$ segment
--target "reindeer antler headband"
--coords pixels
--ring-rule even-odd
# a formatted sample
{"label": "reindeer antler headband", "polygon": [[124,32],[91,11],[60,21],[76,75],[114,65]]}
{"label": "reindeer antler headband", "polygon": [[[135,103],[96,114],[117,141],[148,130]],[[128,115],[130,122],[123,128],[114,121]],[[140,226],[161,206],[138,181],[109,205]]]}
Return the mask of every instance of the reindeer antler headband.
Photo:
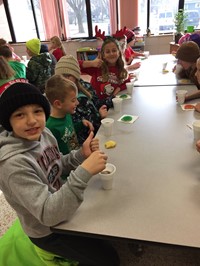
{"label": "reindeer antler headband", "polygon": [[98,29],[98,28],[97,24],[95,27],[95,31],[96,35],[94,36],[97,38],[101,38],[99,39],[105,40],[106,39],[105,32],[104,30],[101,34],[101,29]]}

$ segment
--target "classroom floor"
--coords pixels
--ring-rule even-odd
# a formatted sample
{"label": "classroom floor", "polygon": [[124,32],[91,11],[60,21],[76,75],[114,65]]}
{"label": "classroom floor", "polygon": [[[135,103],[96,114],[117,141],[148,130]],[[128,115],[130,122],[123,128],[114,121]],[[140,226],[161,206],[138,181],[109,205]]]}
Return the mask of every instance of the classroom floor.
{"label": "classroom floor", "polygon": [[[142,252],[140,253],[136,252],[138,251],[137,246],[133,243],[129,243],[125,241],[116,241],[112,243],[118,251],[121,261],[121,266],[200,266],[200,250],[196,249],[184,248],[178,249],[180,248],[169,246],[147,245],[142,246]],[[16,220],[16,215],[12,208],[8,204],[5,199],[2,193],[0,191],[0,238],[12,224]],[[10,264],[6,266],[11,266]]]}

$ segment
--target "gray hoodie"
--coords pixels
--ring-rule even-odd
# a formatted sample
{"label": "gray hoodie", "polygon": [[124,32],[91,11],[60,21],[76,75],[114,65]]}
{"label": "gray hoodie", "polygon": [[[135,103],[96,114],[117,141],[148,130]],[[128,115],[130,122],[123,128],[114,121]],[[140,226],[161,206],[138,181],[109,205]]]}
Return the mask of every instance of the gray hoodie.
{"label": "gray hoodie", "polygon": [[[49,130],[45,129],[41,136],[40,141],[31,141],[15,137],[10,133],[3,131],[0,136],[0,188],[3,192],[6,199],[17,213],[23,228],[27,235],[34,238],[38,238],[46,236],[51,233],[50,228],[63,221],[69,220],[83,201],[83,194],[91,175],[79,165],[84,159],[80,150],[71,152],[70,154],[64,156],[59,152],[56,140]],[[70,175],[64,184],[60,177],[61,173]]]}

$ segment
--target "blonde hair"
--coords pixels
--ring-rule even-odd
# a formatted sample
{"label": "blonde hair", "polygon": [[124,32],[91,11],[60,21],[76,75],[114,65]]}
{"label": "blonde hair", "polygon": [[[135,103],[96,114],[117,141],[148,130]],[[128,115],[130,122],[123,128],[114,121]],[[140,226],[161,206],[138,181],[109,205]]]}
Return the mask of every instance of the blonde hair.
{"label": "blonde hair", "polygon": [[[118,79],[120,84],[123,83],[124,80],[127,79],[128,75],[128,73],[124,66],[125,65],[124,62],[120,45],[118,41],[114,38],[113,37],[109,37],[105,39],[101,48],[101,57],[104,61],[104,54],[105,46],[110,43],[114,43],[116,46],[119,52],[119,57],[116,63],[116,67],[118,70]],[[109,77],[109,73],[108,66],[106,62],[105,61],[102,65],[101,70],[102,68],[102,76],[103,82],[107,82]]]}
{"label": "blonde hair", "polygon": [[15,72],[10,66],[7,61],[3,56],[0,56],[0,79],[9,79],[14,76]]}
{"label": "blonde hair", "polygon": [[45,87],[45,93],[51,105],[53,104],[55,100],[60,100],[62,103],[72,90],[73,91],[76,93],[79,92],[75,83],[67,79],[62,75],[54,75],[49,79],[47,81]]}
{"label": "blonde hair", "polygon": [[50,40],[54,45],[55,43],[56,48],[60,48],[62,51],[63,55],[66,55],[66,51],[63,44],[62,43],[61,39],[57,36],[54,36],[50,38]]}
{"label": "blonde hair", "polygon": [[90,99],[92,98],[92,96],[89,91],[88,92],[86,88],[85,90],[85,88],[78,79],[77,80],[73,75],[64,73],[62,75],[67,79],[71,76],[73,76],[76,80],[75,83],[77,87],[78,91],[82,92],[84,94]]}

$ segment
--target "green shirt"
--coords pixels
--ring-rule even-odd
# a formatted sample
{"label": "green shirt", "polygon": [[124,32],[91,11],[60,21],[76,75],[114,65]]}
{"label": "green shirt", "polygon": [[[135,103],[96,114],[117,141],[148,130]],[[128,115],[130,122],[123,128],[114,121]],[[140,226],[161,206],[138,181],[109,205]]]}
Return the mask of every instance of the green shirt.
{"label": "green shirt", "polygon": [[8,61],[8,63],[10,66],[15,72],[14,77],[16,78],[14,79],[22,78],[26,79],[26,68],[25,64],[22,63],[17,61]]}
{"label": "green shirt", "polygon": [[57,140],[60,152],[64,153],[63,154],[63,155],[67,154],[72,150],[78,149],[79,147],[77,136],[72,119],[70,114],[68,114],[63,118],[55,118],[51,116],[48,119],[46,125],[46,127],[50,129],[50,130],[53,134]]}

